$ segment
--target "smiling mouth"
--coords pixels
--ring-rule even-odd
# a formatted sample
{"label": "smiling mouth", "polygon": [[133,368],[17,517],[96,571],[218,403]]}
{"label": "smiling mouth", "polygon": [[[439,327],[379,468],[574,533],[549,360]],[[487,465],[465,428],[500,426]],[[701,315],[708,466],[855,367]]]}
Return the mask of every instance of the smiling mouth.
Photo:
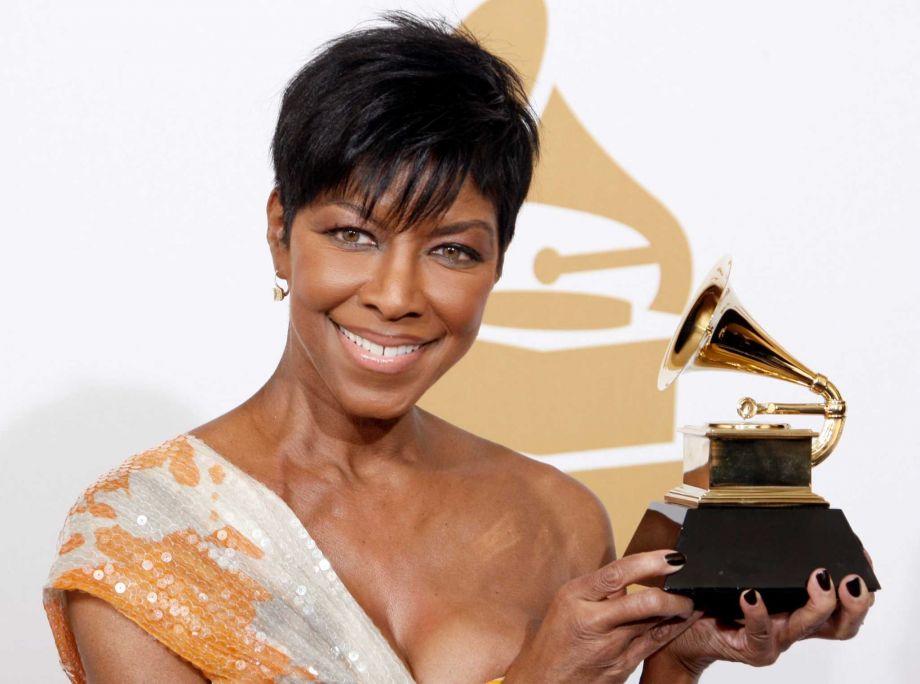
{"label": "smiling mouth", "polygon": [[343,327],[334,321],[332,321],[334,326],[345,338],[358,347],[375,356],[383,358],[395,358],[408,355],[416,352],[431,342],[427,342],[419,344],[386,346],[378,344],[359,335]]}

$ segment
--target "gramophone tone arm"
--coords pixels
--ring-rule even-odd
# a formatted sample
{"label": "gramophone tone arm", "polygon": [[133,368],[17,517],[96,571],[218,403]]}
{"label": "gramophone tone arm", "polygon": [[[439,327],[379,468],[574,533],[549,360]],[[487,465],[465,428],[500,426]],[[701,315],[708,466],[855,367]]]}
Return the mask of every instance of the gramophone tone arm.
{"label": "gramophone tone arm", "polygon": [[819,435],[813,441],[811,458],[813,466],[819,464],[829,456],[841,436],[845,418],[846,406],[838,390],[825,376],[817,375],[810,388],[821,395],[825,400],[824,404],[792,403],[759,403],[749,397],[742,398],[739,402],[737,410],[741,418],[748,419],[758,415],[824,415],[825,420]]}
{"label": "gramophone tone arm", "polygon": [[759,415],[803,415],[816,414],[825,415],[827,407],[825,404],[793,403],[759,403],[748,396],[740,400],[737,411],[741,417],[747,419]]}

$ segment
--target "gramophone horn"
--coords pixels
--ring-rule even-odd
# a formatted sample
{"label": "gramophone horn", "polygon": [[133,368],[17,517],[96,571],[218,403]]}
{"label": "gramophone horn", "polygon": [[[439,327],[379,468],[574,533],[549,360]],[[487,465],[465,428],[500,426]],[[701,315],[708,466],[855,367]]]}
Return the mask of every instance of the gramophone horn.
{"label": "gramophone horn", "polygon": [[828,457],[841,435],[845,418],[845,405],[837,388],[824,376],[808,369],[763,331],[744,309],[728,286],[731,258],[723,257],[712,270],[684,313],[680,323],[665,352],[658,378],[659,390],[668,387],[680,373],[686,370],[712,369],[733,370],[771,377],[807,387],[825,400],[820,404],[786,404],[774,403],[760,404],[746,397],[739,402],[738,412],[744,419],[759,415],[802,414],[824,414],[824,426],[812,445],[812,464],[816,465]]}

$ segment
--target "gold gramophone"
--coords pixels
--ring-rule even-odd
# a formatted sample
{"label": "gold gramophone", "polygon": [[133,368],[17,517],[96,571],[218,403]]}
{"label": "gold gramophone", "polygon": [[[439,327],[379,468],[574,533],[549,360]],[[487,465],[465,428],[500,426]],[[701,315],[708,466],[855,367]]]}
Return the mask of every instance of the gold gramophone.
{"label": "gold gramophone", "polygon": [[821,432],[792,428],[785,424],[738,422],[684,428],[683,483],[667,492],[664,503],[651,503],[625,553],[675,547],[688,557],[686,568],[664,580],[664,589],[693,597],[697,606],[712,614],[738,616],[738,592],[750,588],[759,589],[770,612],[791,610],[807,602],[805,587],[812,570],[826,568],[836,583],[848,573],[860,573],[871,592],[880,586],[842,512],[811,491],[811,468],[827,459],[842,434],[846,406],[837,388],[825,376],[813,372],[790,355],[753,321],[727,286],[731,262],[726,257],[717,264],[683,316],[665,354],[658,380],[659,390],[668,387],[681,372],[690,369],[726,369],[771,377],[803,385],[821,396],[824,401],[815,404],[759,403],[748,397],[739,400],[738,414],[746,420],[757,415],[819,414],[825,418]]}

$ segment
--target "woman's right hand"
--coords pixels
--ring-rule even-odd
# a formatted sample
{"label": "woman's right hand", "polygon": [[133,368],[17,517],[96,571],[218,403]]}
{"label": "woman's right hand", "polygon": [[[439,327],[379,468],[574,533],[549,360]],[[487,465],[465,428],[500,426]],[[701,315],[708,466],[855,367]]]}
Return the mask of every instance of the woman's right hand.
{"label": "woman's right hand", "polygon": [[688,598],[653,588],[627,594],[626,586],[677,572],[683,565],[683,555],[672,551],[654,551],[629,556],[612,562],[589,574],[573,579],[561,587],[554,597],[539,629],[514,660],[505,677],[504,684],[569,684],[610,684],[624,682],[643,660],[689,628],[702,614],[693,610],[693,602]]}

